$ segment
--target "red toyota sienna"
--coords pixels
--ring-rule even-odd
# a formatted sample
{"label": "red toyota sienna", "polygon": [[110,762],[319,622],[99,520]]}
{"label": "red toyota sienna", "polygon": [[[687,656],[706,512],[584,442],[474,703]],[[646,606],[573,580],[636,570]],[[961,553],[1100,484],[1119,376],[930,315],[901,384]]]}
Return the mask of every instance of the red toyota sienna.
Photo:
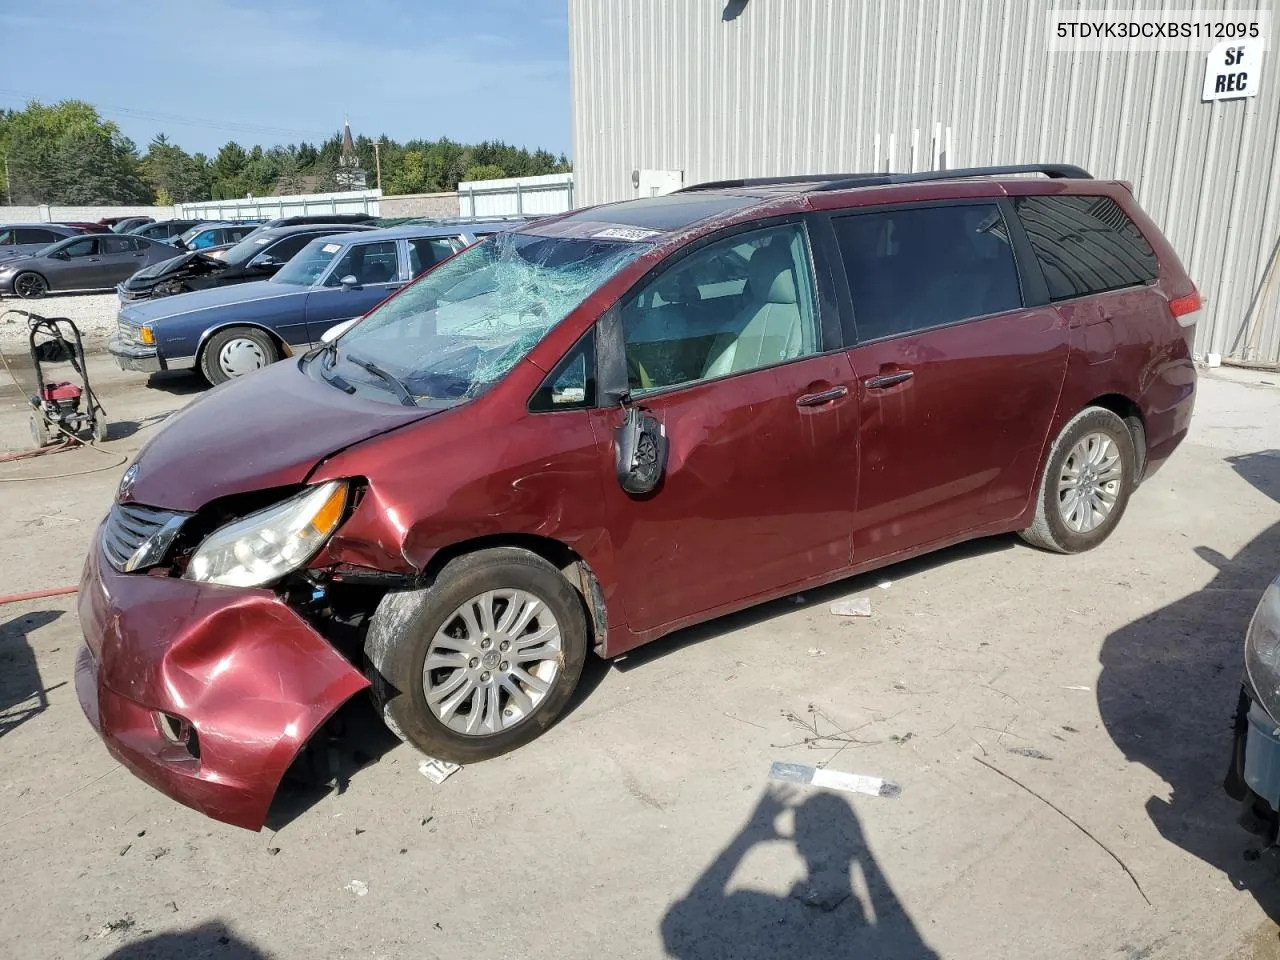
{"label": "red toyota sienna", "polygon": [[702,184],[671,195],[583,209],[521,227],[460,253],[377,307],[333,342],[207,393],[168,422],[131,464],[86,560],[79,605],[86,644],[77,661],[77,694],[110,751],[142,779],[209,816],[256,830],[296,753],[343,702],[368,687],[391,730],[430,756],[465,763],[492,758],[538,737],[565,707],[589,653],[611,658],[686,625],[968,539],[1015,530],[1041,548],[1071,553],[1098,546],[1117,526],[1132,491],[1168,457],[1188,430],[1196,384],[1191,345],[1200,297],[1176,255],[1121,182],[1095,180],[1077,167],[1035,165],[908,175],[822,176]]}

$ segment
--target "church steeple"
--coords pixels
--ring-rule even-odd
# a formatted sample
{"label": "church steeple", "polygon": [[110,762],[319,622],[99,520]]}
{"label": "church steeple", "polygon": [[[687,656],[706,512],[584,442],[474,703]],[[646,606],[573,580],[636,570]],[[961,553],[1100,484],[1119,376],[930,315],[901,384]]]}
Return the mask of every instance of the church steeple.
{"label": "church steeple", "polygon": [[344,131],[341,152],[343,158],[354,157],[354,144],[349,121],[344,113]]}

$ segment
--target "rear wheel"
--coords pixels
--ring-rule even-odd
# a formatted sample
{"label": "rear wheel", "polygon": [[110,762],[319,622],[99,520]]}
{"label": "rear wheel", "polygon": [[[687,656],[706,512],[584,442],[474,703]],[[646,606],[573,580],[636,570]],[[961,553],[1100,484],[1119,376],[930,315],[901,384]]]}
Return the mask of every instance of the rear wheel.
{"label": "rear wheel", "polygon": [[1123,515],[1136,478],[1136,460],[1132,433],[1123,420],[1111,411],[1098,407],[1089,407],[1079,413],[1066,424],[1051,446],[1041,478],[1035,520],[1021,535],[1029,543],[1055,552],[1076,553],[1095,547],[1108,537]]}
{"label": "rear wheel", "polygon": [[13,281],[14,292],[20,297],[26,299],[33,299],[43,297],[48,291],[48,284],[44,277],[39,274],[29,271],[18,274]]}
{"label": "rear wheel", "polygon": [[429,589],[387,594],[372,617],[365,647],[375,672],[372,694],[387,724],[400,737],[431,756],[456,763],[470,763],[493,758],[528,743],[547,729],[564,709],[578,681],[587,653],[587,631],[582,602],[572,586],[555,568],[531,552],[514,548],[498,548],[467,555],[449,563]]}
{"label": "rear wheel", "polygon": [[200,369],[210,383],[216,385],[253,372],[277,361],[280,355],[275,343],[264,331],[250,327],[232,327],[218,332],[209,339],[201,356]]}

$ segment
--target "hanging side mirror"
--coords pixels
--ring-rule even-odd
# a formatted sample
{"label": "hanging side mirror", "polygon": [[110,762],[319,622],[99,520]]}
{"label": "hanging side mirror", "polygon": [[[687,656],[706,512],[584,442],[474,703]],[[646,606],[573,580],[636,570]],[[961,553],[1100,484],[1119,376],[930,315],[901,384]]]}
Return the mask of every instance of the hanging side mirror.
{"label": "hanging side mirror", "polygon": [[627,493],[635,495],[648,494],[656,488],[664,475],[668,446],[665,428],[656,418],[634,406],[627,406],[622,424],[615,430],[615,463],[618,482]]}

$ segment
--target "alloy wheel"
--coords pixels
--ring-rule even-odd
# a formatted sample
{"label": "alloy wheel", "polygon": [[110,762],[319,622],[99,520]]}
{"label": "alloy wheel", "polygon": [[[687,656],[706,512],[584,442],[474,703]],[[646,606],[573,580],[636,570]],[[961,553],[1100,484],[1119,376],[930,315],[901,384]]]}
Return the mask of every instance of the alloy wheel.
{"label": "alloy wheel", "polygon": [[447,617],[430,644],[423,665],[423,685],[427,704],[433,715],[455,733],[471,736],[493,735],[517,726],[529,717],[552,689],[565,663],[560,627],[546,603],[528,591],[517,589],[489,590],[464,602]]}
{"label": "alloy wheel", "polygon": [[1089,533],[1105,523],[1116,504],[1124,478],[1121,454],[1114,440],[1103,432],[1092,432],[1084,436],[1074,445],[1063,463],[1058,482],[1058,504],[1061,517],[1069,529],[1077,533]]}
{"label": "alloy wheel", "polygon": [[23,273],[18,276],[14,283],[15,294],[24,298],[35,298],[43,296],[48,287],[42,277],[33,273]]}

